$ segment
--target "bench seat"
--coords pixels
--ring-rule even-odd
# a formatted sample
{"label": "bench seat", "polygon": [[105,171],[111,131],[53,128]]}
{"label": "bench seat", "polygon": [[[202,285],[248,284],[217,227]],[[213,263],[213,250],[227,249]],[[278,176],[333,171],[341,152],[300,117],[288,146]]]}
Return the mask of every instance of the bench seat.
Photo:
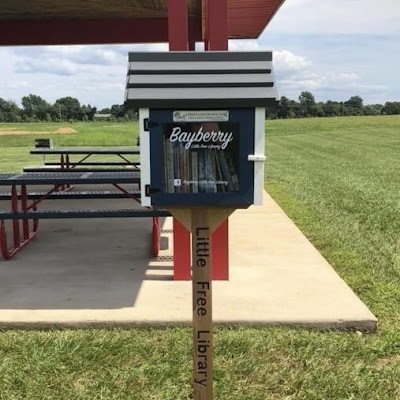
{"label": "bench seat", "polygon": [[[84,161],[86,162],[69,162],[69,166],[71,167],[80,166],[112,166],[110,167],[117,166],[139,166],[141,162],[130,162],[129,164],[126,162],[88,162]],[[60,162],[49,162],[45,161],[44,165],[49,166],[56,166],[60,167],[61,166]],[[65,165],[64,163],[64,167],[65,169]]]}
{"label": "bench seat", "polygon": [[86,210],[43,210],[24,212],[19,212],[15,213],[11,212],[0,212],[0,220],[12,220],[19,219],[17,220],[36,219],[63,219],[86,218],[129,218],[152,217],[166,217],[171,215],[169,211],[160,209],[136,208],[138,209],[108,209]]}
{"label": "bench seat", "polygon": [[68,173],[72,173],[77,172],[75,173],[90,172],[116,172],[127,171],[132,170],[137,171],[137,169],[132,167],[128,168],[72,168],[59,168],[38,166],[38,167],[32,166],[34,167],[24,167],[22,172],[51,172]]}
{"label": "bench seat", "polygon": [[[55,192],[47,196],[46,197],[47,192],[31,192],[27,194],[27,198],[31,200],[39,199],[45,196],[47,200],[48,199],[89,199],[112,199],[127,198],[126,194],[120,191],[114,190],[116,191],[67,191]],[[126,190],[130,195],[138,199],[140,198],[140,190]],[[0,193],[0,200],[10,200],[12,196],[11,197],[11,193]],[[19,194],[17,199],[21,199],[21,195]]]}

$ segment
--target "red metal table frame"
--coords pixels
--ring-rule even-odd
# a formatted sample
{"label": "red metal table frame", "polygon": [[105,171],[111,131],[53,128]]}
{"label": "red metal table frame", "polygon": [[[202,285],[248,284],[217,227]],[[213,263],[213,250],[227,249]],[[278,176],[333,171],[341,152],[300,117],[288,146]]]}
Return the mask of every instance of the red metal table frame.
{"label": "red metal table frame", "polygon": [[[126,166],[131,166],[135,169],[138,169],[136,164],[127,158],[128,156],[141,154],[139,147],[61,147],[57,148],[37,148],[30,151],[30,154],[35,155],[43,155],[45,161],[46,155],[60,155],[59,166],[61,170],[71,170],[77,167],[82,166],[87,159],[94,155],[112,155],[122,159]],[[83,156],[76,162],[72,162],[70,158],[73,155]],[[56,187],[56,189],[67,190],[70,186],[65,184]]]}
{"label": "red metal table frame", "polygon": [[[36,211],[38,205],[56,191],[59,186],[64,185],[70,185],[89,184],[93,185],[104,184],[110,184],[123,193],[128,198],[132,198],[137,203],[138,199],[124,188],[121,184],[136,184],[140,183],[140,174],[136,171],[122,171],[120,172],[103,172],[79,173],[75,172],[71,173],[66,172],[56,173],[49,172],[41,173],[0,174],[0,186],[11,187],[11,211],[16,214],[20,210],[23,212]],[[4,258],[10,259],[37,236],[38,220],[33,218],[32,226],[31,230],[29,220],[25,219],[21,220],[14,218],[12,222],[13,247],[9,250],[6,232],[5,221],[1,219],[0,226],[0,249]],[[158,256],[160,241],[161,228],[160,224],[159,217],[153,217],[152,240],[152,248],[154,257]],[[36,186],[39,185],[51,185],[53,188],[44,193],[40,198],[33,201],[29,204],[27,186]],[[20,223],[22,223],[22,241],[20,235]]]}
{"label": "red metal table frame", "polygon": [[[37,148],[30,151],[30,154],[40,154],[44,156],[49,155],[60,155],[60,168],[72,169],[83,164],[88,158],[94,155],[114,155],[121,159],[127,166],[131,166],[136,169],[137,165],[132,161],[127,158],[127,156],[134,155],[139,155],[140,151],[139,147],[61,147],[57,148]],[[72,155],[79,155],[83,157],[80,160],[71,164],[70,157]]]}

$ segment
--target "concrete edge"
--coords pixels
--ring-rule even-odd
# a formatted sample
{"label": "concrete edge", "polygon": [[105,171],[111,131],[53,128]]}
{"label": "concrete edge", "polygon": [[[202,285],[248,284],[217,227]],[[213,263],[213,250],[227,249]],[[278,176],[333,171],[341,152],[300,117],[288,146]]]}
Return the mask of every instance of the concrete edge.
{"label": "concrete edge", "polygon": [[[20,321],[18,322],[0,322],[0,331],[11,330],[43,330],[66,329],[112,329],[119,328],[124,329],[128,328],[147,329],[158,329],[181,328],[192,327],[192,323],[188,321],[102,321],[51,321],[53,322],[39,321],[29,322]],[[355,331],[375,333],[378,329],[378,321],[372,320],[313,321],[249,321],[214,321],[214,327],[224,327],[236,329],[245,327],[248,328],[268,328],[279,327],[323,331]]]}

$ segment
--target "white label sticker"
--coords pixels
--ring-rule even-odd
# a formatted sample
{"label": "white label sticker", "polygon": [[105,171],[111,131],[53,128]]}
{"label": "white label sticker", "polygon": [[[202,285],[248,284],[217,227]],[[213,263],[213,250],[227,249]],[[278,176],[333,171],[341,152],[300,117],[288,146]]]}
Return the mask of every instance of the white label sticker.
{"label": "white label sticker", "polygon": [[178,186],[178,187],[182,185],[182,183],[181,179],[174,179],[174,186]]}

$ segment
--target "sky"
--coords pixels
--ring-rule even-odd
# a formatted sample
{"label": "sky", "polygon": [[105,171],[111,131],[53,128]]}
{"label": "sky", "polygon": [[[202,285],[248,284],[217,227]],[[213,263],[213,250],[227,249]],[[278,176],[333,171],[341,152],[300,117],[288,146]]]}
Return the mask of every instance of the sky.
{"label": "sky", "polygon": [[[270,50],[274,51],[274,67],[279,95],[297,99],[301,91],[310,91],[318,101],[345,101],[356,95],[361,96],[366,104],[384,103],[388,101],[400,101],[400,0],[286,0],[258,40],[234,40],[228,44],[231,51]],[[123,103],[127,65],[127,55],[129,51],[167,51],[166,44],[151,45],[137,45],[0,47],[0,98],[14,101],[19,104],[22,97],[29,94],[37,94],[52,104],[58,98],[66,96],[77,97],[82,104],[89,104],[100,109]]]}

